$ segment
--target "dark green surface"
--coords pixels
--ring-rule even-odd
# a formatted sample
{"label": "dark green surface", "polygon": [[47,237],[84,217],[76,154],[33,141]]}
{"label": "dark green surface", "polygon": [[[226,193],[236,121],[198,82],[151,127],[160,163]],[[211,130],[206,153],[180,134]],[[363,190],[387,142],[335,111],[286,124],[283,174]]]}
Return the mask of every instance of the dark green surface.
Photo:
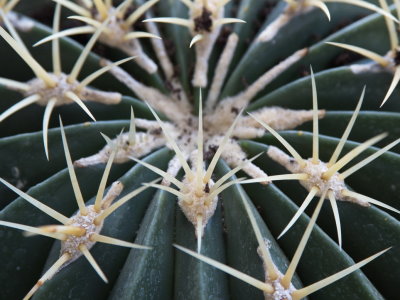
{"label": "dark green surface", "polygon": [[146,213],[137,236],[135,243],[151,246],[153,249],[148,251],[135,249],[131,250],[127,259],[110,296],[109,299],[130,299],[134,298],[149,299],[172,299],[174,250],[172,246],[174,234],[174,220],[176,199],[173,195],[163,191],[158,191],[154,197]]}
{"label": "dark green surface", "polygon": [[[255,218],[258,226],[265,241],[269,243],[272,258],[277,267],[281,272],[287,269],[288,265],[288,261],[283,252],[265,224],[243,188],[240,186],[235,185],[224,191],[221,195],[224,207],[224,218],[227,234],[227,248],[229,265],[236,269],[262,281],[265,281],[265,273],[262,261],[257,251],[259,246],[244,203],[245,201],[249,204],[252,214]],[[263,293],[255,288],[231,276],[230,281],[231,294],[233,299],[263,299]],[[220,163],[218,170],[219,174],[224,174],[230,170],[228,166],[224,163]],[[303,287],[297,276],[295,276],[293,282],[297,288]]]}
{"label": "dark green surface", "polygon": [[[174,299],[178,300],[193,299],[229,299],[228,279],[224,273],[176,249],[175,252],[175,270]],[[204,231],[202,242],[201,254],[212,258],[221,262],[225,262],[225,256],[222,236],[223,234],[223,227],[221,219],[221,204],[219,203],[214,215],[209,221]],[[195,227],[186,218],[179,208],[176,213],[176,238],[175,243],[186,248],[196,251],[197,247],[197,240],[195,236]]]}

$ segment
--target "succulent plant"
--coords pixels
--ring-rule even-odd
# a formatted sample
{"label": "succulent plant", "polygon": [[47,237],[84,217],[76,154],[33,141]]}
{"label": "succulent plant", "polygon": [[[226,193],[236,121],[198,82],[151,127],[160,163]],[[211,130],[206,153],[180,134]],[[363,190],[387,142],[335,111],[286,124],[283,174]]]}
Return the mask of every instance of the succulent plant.
{"label": "succulent plant", "polygon": [[62,0],[10,1],[2,0],[0,4],[0,52],[2,60],[0,71],[0,174],[2,184],[0,188],[0,299],[125,299],[398,299],[400,273],[399,244],[400,112],[397,85],[399,79],[396,4],[389,9],[385,1],[333,0],[306,0],[292,1],[254,0],[229,1],[205,0],[158,1]]}

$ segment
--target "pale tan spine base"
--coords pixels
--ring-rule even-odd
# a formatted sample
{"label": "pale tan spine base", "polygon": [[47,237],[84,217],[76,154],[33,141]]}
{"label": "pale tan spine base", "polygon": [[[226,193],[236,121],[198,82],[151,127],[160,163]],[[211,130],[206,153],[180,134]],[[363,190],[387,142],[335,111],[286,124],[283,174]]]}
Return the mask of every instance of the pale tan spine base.
{"label": "pale tan spine base", "polygon": [[[118,150],[115,157],[114,162],[117,163],[124,163],[130,160],[130,156],[139,158],[151,152],[156,149],[161,147],[165,145],[165,138],[161,135],[154,135],[147,133],[142,132],[138,132],[136,135],[136,140],[134,145],[129,145],[129,138],[128,133],[123,134],[117,137],[117,139],[112,143],[116,143]],[[106,163],[112,151],[112,147],[115,145],[107,145],[97,153],[88,157],[79,159],[74,162],[74,165],[78,167],[85,167],[101,163]]]}
{"label": "pale tan spine base", "polygon": [[280,30],[282,28],[287,25],[292,18],[298,15],[306,13],[316,8],[310,6],[306,7],[303,7],[302,4],[299,4],[299,7],[294,9],[288,4],[284,10],[282,14],[281,14],[270,24],[260,33],[256,40],[256,43],[264,43],[273,40],[276,35]]}
{"label": "pale tan spine base", "polygon": [[339,178],[339,173],[334,174],[329,180],[324,180],[321,175],[328,170],[327,164],[321,161],[317,164],[314,164],[311,159],[307,160],[304,160],[306,166],[300,166],[297,161],[278,148],[273,146],[269,146],[267,153],[269,157],[283,166],[292,173],[305,173],[310,177],[306,180],[301,180],[300,182],[309,192],[314,187],[318,188],[317,196],[321,196],[323,191],[332,191],[336,200],[352,202],[365,207],[371,206],[369,203],[352,197],[347,197],[342,194],[342,191],[348,189],[344,181]]}

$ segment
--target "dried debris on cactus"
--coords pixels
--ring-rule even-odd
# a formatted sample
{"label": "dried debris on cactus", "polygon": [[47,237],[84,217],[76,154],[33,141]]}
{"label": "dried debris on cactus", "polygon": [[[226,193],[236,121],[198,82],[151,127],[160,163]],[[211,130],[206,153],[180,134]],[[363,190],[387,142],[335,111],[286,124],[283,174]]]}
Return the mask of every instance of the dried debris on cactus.
{"label": "dried debris on cactus", "polygon": [[206,1],[200,0],[181,0],[181,2],[187,6],[189,15],[188,19],[167,17],[152,18],[144,20],[144,22],[154,22],[175,24],[181,26],[187,27],[191,33],[192,37],[189,47],[195,45],[196,59],[195,68],[192,83],[194,87],[207,87],[207,82],[208,62],[215,43],[220,33],[222,25],[234,23],[245,23],[245,21],[235,18],[224,18],[224,6],[231,0],[210,0]]}

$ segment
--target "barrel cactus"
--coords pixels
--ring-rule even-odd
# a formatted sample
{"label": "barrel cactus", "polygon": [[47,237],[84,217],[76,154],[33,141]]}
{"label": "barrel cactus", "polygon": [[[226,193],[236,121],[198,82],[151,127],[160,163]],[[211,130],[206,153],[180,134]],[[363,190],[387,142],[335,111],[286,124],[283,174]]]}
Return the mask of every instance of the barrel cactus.
{"label": "barrel cactus", "polygon": [[399,154],[400,116],[397,85],[400,79],[397,2],[349,0],[240,0],[153,0],[147,1],[75,0],[2,0],[0,4],[0,52],[2,60],[0,71],[0,154],[0,194],[0,299],[250,299],[398,299],[400,271],[398,249],[400,243],[399,200],[400,158]]}

